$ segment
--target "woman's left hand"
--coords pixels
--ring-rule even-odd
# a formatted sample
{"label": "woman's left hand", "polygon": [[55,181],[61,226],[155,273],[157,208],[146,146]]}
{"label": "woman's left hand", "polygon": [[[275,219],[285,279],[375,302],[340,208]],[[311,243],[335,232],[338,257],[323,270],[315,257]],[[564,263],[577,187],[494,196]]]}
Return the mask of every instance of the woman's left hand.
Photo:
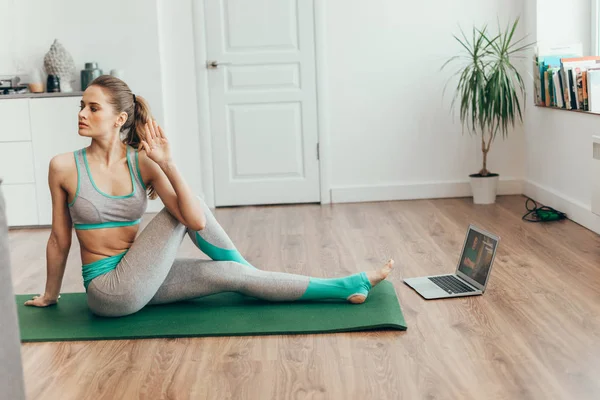
{"label": "woman's left hand", "polygon": [[145,140],[141,141],[149,158],[160,165],[171,161],[170,145],[162,129],[154,119],[150,122],[147,122],[145,126]]}

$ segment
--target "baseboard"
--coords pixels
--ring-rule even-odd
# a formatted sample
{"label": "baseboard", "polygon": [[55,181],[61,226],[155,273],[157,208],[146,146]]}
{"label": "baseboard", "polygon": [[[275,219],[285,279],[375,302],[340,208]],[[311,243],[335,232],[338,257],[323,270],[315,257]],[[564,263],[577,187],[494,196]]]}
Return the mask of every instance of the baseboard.
{"label": "baseboard", "polygon": [[524,194],[538,202],[566,213],[568,218],[594,232],[600,235],[600,217],[592,212],[590,207],[553,190],[530,180],[524,181]]}
{"label": "baseboard", "polygon": [[[402,184],[372,185],[331,187],[331,198],[333,203],[380,201],[406,200],[440,198],[463,197],[467,197],[472,196],[469,180],[463,181],[445,181]],[[498,195],[511,195],[523,193],[523,180],[518,178],[507,178],[499,180],[498,187]]]}

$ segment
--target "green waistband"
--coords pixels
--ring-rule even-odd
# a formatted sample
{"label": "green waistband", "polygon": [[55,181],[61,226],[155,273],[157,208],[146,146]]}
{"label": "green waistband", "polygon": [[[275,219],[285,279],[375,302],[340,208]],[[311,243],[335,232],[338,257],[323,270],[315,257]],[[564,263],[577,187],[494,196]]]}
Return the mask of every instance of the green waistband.
{"label": "green waistband", "polygon": [[133,221],[116,221],[108,222],[93,224],[74,224],[75,229],[82,230],[88,230],[95,229],[108,228],[128,226],[139,224],[141,222],[141,218]]}
{"label": "green waistband", "polygon": [[85,288],[87,293],[88,286],[91,280],[100,275],[107,273],[116,268],[116,267],[123,257],[128,251],[129,249],[121,253],[102,259],[96,261],[82,266],[82,274]]}

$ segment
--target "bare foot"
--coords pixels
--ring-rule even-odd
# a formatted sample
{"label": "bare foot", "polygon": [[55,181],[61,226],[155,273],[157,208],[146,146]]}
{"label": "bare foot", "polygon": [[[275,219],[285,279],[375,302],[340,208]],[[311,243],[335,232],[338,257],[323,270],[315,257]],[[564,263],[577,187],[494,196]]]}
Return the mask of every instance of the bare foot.
{"label": "bare foot", "polygon": [[[387,277],[393,268],[394,260],[390,259],[381,269],[377,270],[373,270],[366,273],[372,288],[379,283],[387,278]],[[366,300],[366,296],[361,294],[357,294],[352,296],[348,299],[351,303],[358,304],[362,303]]]}

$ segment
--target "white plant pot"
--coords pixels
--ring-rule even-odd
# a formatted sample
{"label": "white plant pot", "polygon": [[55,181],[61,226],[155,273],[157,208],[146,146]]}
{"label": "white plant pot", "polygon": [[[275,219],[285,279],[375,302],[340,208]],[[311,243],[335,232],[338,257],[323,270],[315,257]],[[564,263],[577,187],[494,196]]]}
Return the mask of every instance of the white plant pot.
{"label": "white plant pot", "polygon": [[497,191],[497,188],[499,177],[497,174],[491,174],[486,177],[481,177],[476,174],[470,175],[472,192],[473,196],[473,200],[475,204],[490,204],[495,203]]}

